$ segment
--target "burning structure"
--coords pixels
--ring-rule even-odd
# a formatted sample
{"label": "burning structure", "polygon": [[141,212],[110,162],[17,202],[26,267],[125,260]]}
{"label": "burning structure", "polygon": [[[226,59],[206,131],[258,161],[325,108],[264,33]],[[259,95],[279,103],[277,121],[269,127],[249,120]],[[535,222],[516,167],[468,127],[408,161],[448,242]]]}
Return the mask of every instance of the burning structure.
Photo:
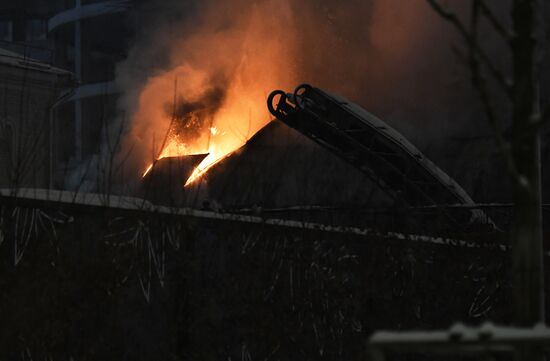
{"label": "burning structure", "polygon": [[[471,126],[461,126],[466,120],[457,118],[458,111],[430,114],[418,105],[427,101],[455,107],[461,99],[439,89],[454,81],[436,65],[427,62],[432,51],[426,48],[426,38],[444,42],[443,31],[433,31],[429,9],[414,5],[404,6],[375,1],[362,4],[352,1],[337,5],[324,0],[320,7],[308,1],[300,5],[286,1],[282,3],[267,0],[252,4],[245,0],[230,5],[212,1],[203,2],[192,20],[183,16],[180,22],[151,21],[150,35],[137,45],[131,59],[121,64],[119,70],[120,84],[130,91],[122,96],[120,105],[129,112],[129,122],[118,160],[125,163],[125,180],[135,179],[140,188],[140,178],[158,158],[199,154],[208,154],[193,175],[192,180],[217,163],[219,177],[201,185],[201,194],[221,193],[212,184],[230,183],[234,181],[221,175],[222,164],[235,163],[225,159],[230,153],[241,159],[238,149],[250,141],[258,143],[258,139],[251,140],[257,132],[271,122],[273,117],[265,107],[265,100],[272,89],[289,88],[302,81],[308,81],[352,99],[376,114],[380,114],[399,130],[444,169],[448,170],[470,192],[479,193],[477,185],[487,167],[476,164],[491,163],[496,156],[485,151],[491,147],[487,136],[475,145],[486,155],[468,154],[475,147],[464,147],[464,142],[470,142]],[[393,16],[413,23],[405,32],[384,20]],[[299,171],[302,165],[279,171],[281,181]],[[359,18],[372,20],[362,34],[350,24],[359,24]],[[249,207],[263,203],[261,199],[239,204],[231,202],[224,207]],[[276,125],[271,125],[260,135],[263,140],[277,132]],[[450,146],[446,138],[450,132],[466,141],[452,140],[454,147]],[[434,74],[421,82],[413,77],[427,72]],[[285,152],[286,139],[279,139],[281,147],[273,152]],[[447,166],[449,161],[465,160],[460,166]],[[167,4],[167,13],[184,8]],[[246,183],[253,180],[235,173],[235,177]],[[422,91],[409,89],[419,84],[426,84]],[[466,172],[465,168],[471,169],[473,156],[476,160],[475,169]],[[424,69],[412,74],[411,70],[418,65]],[[340,55],[336,57],[319,56],[320,53]],[[323,43],[319,45],[318,34],[323,34]],[[294,206],[289,202],[272,206]],[[263,168],[262,159],[254,167]],[[182,135],[175,135],[178,127]],[[304,160],[310,167],[312,160]],[[313,171],[311,177],[320,177]],[[294,195],[301,192],[288,190]],[[332,157],[325,152],[321,156]]]}
{"label": "burning structure", "polygon": [[[171,68],[147,78],[138,97],[129,131],[122,145],[122,149],[132,149],[132,156],[128,165],[133,173],[143,173],[155,160],[167,156],[177,156],[208,153],[195,174],[202,172],[241,146],[254,134],[272,119],[264,106],[267,93],[278,85],[289,85],[293,78],[291,59],[280,59],[277,54],[289,52],[286,40],[290,34],[283,32],[274,36],[271,31],[275,23],[275,16],[280,15],[276,22],[279,27],[292,21],[284,8],[271,1],[266,1],[250,7],[245,12],[230,19],[215,14],[220,14],[220,7],[207,6],[204,25],[190,32],[188,36],[178,39],[170,51]],[[215,30],[227,21],[231,22],[223,33]],[[268,13],[274,13],[268,22],[264,17]]]}
{"label": "burning structure", "polygon": [[[427,229],[436,233],[451,231],[457,234],[478,229],[494,230],[495,225],[484,212],[476,208],[475,203],[463,188],[428,159],[398,132],[382,121],[346,99],[333,95],[307,85],[302,85],[293,93],[287,94],[282,91],[274,91],[267,100],[267,107],[272,115],[324,147],[365,174],[373,190],[382,193],[386,198],[385,207],[390,208],[424,209],[425,215],[406,221],[423,223],[422,227],[416,227],[415,232]],[[179,183],[179,189],[170,187],[182,199],[187,187],[212,166],[216,165],[217,161],[203,168],[199,166],[185,177],[182,172],[174,179],[170,179],[167,172],[170,162],[160,163],[163,159],[168,159],[161,153],[160,160],[149,168],[144,177],[144,183],[148,182],[148,177],[158,177],[166,182]],[[188,130],[203,122],[200,114],[195,114],[191,108],[185,117],[188,121],[174,127],[172,123],[167,137],[174,139],[189,139]],[[404,227],[409,231],[412,225],[394,225],[394,227]],[[373,208],[365,196],[366,203],[362,207]],[[163,187],[158,184],[156,188],[162,191]],[[223,161],[218,165],[223,168]],[[153,188],[151,195],[156,194]]]}
{"label": "burning structure", "polygon": [[[476,205],[469,194],[491,146],[482,142],[474,157],[462,143],[445,144],[459,168],[439,161],[430,141],[444,138],[442,128],[458,123],[451,105],[460,103],[452,92],[444,92],[437,86],[459,88],[426,58],[441,32],[430,27],[426,11],[413,2],[389,1],[200,1],[190,8],[187,1],[132,1],[141,11],[139,40],[116,70],[106,55],[110,49],[90,45],[90,58],[83,56],[88,32],[81,32],[80,55],[68,50],[78,50],[77,31],[97,27],[130,12],[127,1],[67,1],[49,16],[49,33],[68,41],[62,60],[83,81],[63,111],[76,112],[74,128],[67,127],[73,161],[96,148],[107,166],[103,169],[83,160],[77,164],[91,173],[104,171],[106,183],[95,180],[85,191],[34,189],[0,189],[0,228],[1,278],[0,315],[6,326],[0,331],[1,359],[108,359],[133,360],[184,359],[346,360],[364,357],[364,339],[376,328],[445,327],[456,318],[475,323],[488,318],[507,321],[510,290],[507,274],[509,205]],[[88,124],[104,95],[111,94],[113,73],[121,93],[117,106],[128,113],[118,117],[119,123],[99,122],[81,134],[76,128]],[[401,133],[345,99],[320,89],[333,89],[389,120]],[[320,88],[305,86],[290,94],[272,89],[288,89],[299,80],[319,84]],[[90,134],[90,151],[76,151],[82,134]],[[162,8],[160,22],[141,22],[155,8]],[[106,75],[93,65],[103,60],[111,65]],[[442,112],[435,104],[442,99],[449,108]],[[429,86],[418,88],[417,72]],[[406,12],[403,22],[395,20],[395,13]],[[126,177],[118,176],[118,165],[124,166]],[[91,139],[105,134],[105,144]]]}

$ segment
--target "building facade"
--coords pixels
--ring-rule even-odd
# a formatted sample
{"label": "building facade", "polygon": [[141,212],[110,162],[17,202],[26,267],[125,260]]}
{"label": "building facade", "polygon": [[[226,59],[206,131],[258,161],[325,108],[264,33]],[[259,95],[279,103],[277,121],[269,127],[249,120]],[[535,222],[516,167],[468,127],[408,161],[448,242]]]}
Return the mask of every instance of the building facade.
{"label": "building facade", "polygon": [[128,18],[128,11],[132,6],[132,1],[52,0],[29,0],[13,4],[0,5],[0,47],[20,55],[72,73],[74,77],[74,83],[70,93],[63,100],[53,104],[54,123],[55,131],[51,132],[54,160],[51,169],[52,187],[71,187],[75,184],[67,184],[67,176],[94,158],[99,152],[102,132],[116,116],[117,93],[114,85],[115,69],[117,63],[125,57],[127,45],[132,33],[132,27]]}
{"label": "building facade", "polygon": [[44,63],[31,60],[15,53],[0,48],[0,184],[0,188],[7,188],[33,187],[46,188],[52,186],[54,181],[52,176],[55,165],[55,146],[52,142],[54,130],[52,106],[63,99],[64,89],[70,88],[73,79],[71,73]]}

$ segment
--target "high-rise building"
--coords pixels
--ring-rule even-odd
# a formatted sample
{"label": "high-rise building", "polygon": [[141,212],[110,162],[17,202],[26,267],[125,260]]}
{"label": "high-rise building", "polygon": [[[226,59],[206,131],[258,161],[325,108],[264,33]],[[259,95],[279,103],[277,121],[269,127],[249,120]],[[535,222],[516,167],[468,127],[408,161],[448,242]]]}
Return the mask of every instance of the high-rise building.
{"label": "high-rise building", "polygon": [[7,4],[0,4],[0,47],[16,53],[23,57],[39,61],[73,73],[75,81],[70,94],[54,105],[52,112],[55,116],[53,136],[55,167],[52,186],[64,187],[66,176],[95,156],[99,152],[102,130],[116,117],[116,104],[117,94],[114,84],[116,64],[125,57],[129,39],[132,33],[131,23],[128,19],[128,12],[133,2],[116,0],[107,1],[81,0],[28,0]]}

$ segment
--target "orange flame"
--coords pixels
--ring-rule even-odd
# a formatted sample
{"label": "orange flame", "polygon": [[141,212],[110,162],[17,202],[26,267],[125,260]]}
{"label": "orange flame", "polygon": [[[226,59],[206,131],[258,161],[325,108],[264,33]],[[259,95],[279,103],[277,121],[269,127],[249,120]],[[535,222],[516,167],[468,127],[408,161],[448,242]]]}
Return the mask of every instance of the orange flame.
{"label": "orange flame", "polygon": [[143,174],[142,177],[144,177],[150,172],[153,167],[153,163],[151,163],[146,169]]}
{"label": "orange flame", "polygon": [[[172,57],[174,68],[150,78],[140,93],[138,108],[132,119],[132,138],[137,139],[142,149],[147,147],[155,160],[170,156],[179,156],[208,153],[207,157],[199,164],[184,185],[190,185],[200,178],[215,164],[246,143],[248,139],[271,120],[265,104],[268,93],[277,88],[288,88],[295,83],[293,57],[289,55],[292,51],[290,38],[294,36],[292,29],[292,16],[285,1],[268,0],[249,8],[241,14],[231,17],[232,26],[226,27],[227,20],[216,7],[207,12],[205,26],[194,34],[174,43]],[[158,142],[169,134],[172,118],[166,106],[180,99],[186,104],[203,104],[210,90],[223,88],[223,98],[216,108],[202,110],[195,115],[205,118],[200,120],[205,126],[201,127],[200,134],[171,135],[165,142]],[[152,160],[144,164],[144,176],[152,169]],[[161,144],[162,149],[155,148],[154,143]],[[226,30],[219,31],[220,26]]]}
{"label": "orange flame", "polygon": [[[197,180],[201,178],[210,168],[225,158],[225,156],[222,157],[216,160],[207,159],[210,157],[210,153],[194,170],[183,186],[187,186],[193,183]],[[214,157],[211,158],[214,159]]]}

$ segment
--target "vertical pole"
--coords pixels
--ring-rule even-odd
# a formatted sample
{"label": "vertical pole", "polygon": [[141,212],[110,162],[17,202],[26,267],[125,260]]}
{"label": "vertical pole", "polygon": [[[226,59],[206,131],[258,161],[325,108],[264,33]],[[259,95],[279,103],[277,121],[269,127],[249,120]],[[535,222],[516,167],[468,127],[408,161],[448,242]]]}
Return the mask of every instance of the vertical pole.
{"label": "vertical pole", "polygon": [[[537,0],[513,0],[512,16],[514,37],[512,41],[514,83],[512,91],[513,99],[512,127],[513,132],[512,149],[516,169],[514,190],[515,210],[512,234],[513,281],[515,304],[515,322],[518,326],[531,327],[537,323],[545,321],[544,298],[544,277],[542,225],[540,139],[538,128],[539,117],[537,78],[535,61],[536,51],[536,38],[535,40]],[[516,360],[544,360],[544,355],[541,350],[525,347],[517,349]]]}
{"label": "vertical pole", "polygon": [[54,127],[55,122],[54,118],[55,114],[54,106],[53,104],[49,111],[48,115],[49,119],[49,168],[48,189],[54,189],[54,174],[55,168],[54,163],[55,165],[54,158],[55,158],[54,149],[55,139],[54,141],[55,134]]}
{"label": "vertical pole", "polygon": [[538,101],[535,70],[535,41],[534,37],[535,25],[535,0],[514,0],[513,7],[514,32],[513,49],[514,53],[513,132],[512,146],[516,169],[515,190],[515,214],[513,234],[513,249],[516,302],[516,321],[519,325],[528,326],[544,321],[544,282],[542,230],[541,189],[540,138],[536,128],[538,120]]}
{"label": "vertical pole", "polygon": [[[75,49],[74,58],[75,68],[74,70],[77,82],[80,84],[82,77],[82,66],[81,21],[76,19],[74,26],[75,30],[74,37]],[[74,111],[75,111],[75,158],[79,163],[82,159],[82,105],[80,99],[76,99]],[[75,6],[78,10],[81,6],[81,0],[76,0]]]}

